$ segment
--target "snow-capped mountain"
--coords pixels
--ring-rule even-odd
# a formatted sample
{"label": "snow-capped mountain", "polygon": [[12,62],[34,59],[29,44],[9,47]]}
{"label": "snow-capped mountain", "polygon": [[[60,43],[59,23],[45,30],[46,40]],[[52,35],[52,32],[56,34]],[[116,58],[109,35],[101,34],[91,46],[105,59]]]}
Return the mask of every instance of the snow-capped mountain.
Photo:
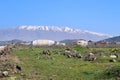
{"label": "snow-capped mountain", "polygon": [[91,40],[95,41],[105,39],[111,37],[108,35],[95,32],[87,31],[88,30],[73,29],[68,27],[64,27],[48,26],[18,26],[20,27],[5,29],[3,30],[2,28],[0,31],[0,38],[1,36],[0,40],[8,40],[17,39],[29,41],[37,39],[49,39],[58,41],[66,39],[82,39]]}

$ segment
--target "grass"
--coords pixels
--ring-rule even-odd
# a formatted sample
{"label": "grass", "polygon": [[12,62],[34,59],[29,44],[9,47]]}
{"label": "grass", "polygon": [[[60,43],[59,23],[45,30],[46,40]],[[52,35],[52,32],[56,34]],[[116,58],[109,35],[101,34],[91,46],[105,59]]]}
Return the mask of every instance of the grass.
{"label": "grass", "polygon": [[[116,65],[120,64],[118,62],[114,63],[110,63],[106,61],[104,61],[101,63],[96,62],[92,62],[84,61],[83,59],[67,58],[67,57],[60,54],[44,55],[40,54],[42,55],[37,56],[35,55],[42,52],[42,50],[47,49],[45,48],[36,48],[30,49],[26,47],[27,48],[18,48],[14,50],[14,55],[18,56],[18,57],[23,63],[21,64],[23,72],[26,76],[24,77],[20,77],[24,80],[56,80],[98,80],[100,79],[99,74],[101,77],[101,73],[105,71],[104,70],[111,65]],[[74,47],[74,49],[79,51],[84,52],[88,49],[85,48],[77,47]],[[55,50],[59,51],[60,50],[64,50],[60,48],[47,48],[48,49],[52,51]]]}
{"label": "grass", "polygon": [[74,46],[73,49],[81,53],[86,53],[88,50],[86,47],[76,46]]}

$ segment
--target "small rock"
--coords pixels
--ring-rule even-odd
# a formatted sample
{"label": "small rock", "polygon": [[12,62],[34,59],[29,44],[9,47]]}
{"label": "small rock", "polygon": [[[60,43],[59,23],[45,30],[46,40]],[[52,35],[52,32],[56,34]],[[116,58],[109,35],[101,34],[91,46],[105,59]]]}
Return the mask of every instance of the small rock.
{"label": "small rock", "polygon": [[5,71],[1,73],[6,77],[7,77],[9,73],[7,72],[9,71]]}

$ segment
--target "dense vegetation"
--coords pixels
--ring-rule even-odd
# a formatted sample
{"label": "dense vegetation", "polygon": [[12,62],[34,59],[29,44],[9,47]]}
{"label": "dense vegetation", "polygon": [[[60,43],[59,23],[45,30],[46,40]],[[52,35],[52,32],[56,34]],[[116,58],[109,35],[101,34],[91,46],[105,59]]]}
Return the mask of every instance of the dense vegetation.
{"label": "dense vegetation", "polygon": [[[116,61],[110,62],[110,60],[114,60],[110,58],[109,55],[113,53],[119,53],[120,49],[120,48],[89,48],[77,46],[73,46],[71,47],[18,47],[13,51],[14,55],[18,56],[19,60],[22,61],[18,64],[22,67],[22,71],[21,74],[11,75],[9,76],[16,77],[16,79],[25,80],[107,80],[105,79],[111,80],[115,80],[120,79],[120,70],[119,63],[120,65],[120,60],[119,58],[113,59]],[[83,57],[81,58],[68,57],[60,54],[62,53],[60,52],[64,52],[66,48],[77,51],[76,53],[79,53],[83,55]],[[84,56],[91,52],[95,54],[101,54],[101,56],[98,56],[96,60],[92,61],[86,61],[84,60]],[[43,50],[48,50],[50,51],[50,55],[48,55],[42,54]],[[10,77],[6,78],[9,79],[9,78]],[[105,56],[107,57],[104,57]]]}

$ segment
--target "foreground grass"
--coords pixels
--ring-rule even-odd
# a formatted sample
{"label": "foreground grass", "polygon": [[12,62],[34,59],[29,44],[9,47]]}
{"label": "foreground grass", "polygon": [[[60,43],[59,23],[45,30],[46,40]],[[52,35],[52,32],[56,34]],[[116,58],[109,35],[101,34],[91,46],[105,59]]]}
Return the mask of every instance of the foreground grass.
{"label": "foreground grass", "polygon": [[[45,55],[36,56],[36,54],[40,53],[43,49],[41,48],[35,48],[31,49],[27,48],[18,48],[14,50],[14,54],[19,57],[20,61],[24,62],[21,64],[23,72],[26,76],[23,77],[23,80],[28,80],[26,79],[31,80],[95,80],[99,79],[101,80],[98,74],[105,70],[108,67],[112,65],[117,65],[120,63],[110,63],[106,62],[102,63],[92,62],[88,62],[81,59],[68,58],[64,56],[59,54]],[[49,50],[53,50],[56,48],[52,49],[54,48],[49,48]],[[59,50],[62,48],[58,48],[55,50]],[[103,76],[102,76],[100,77],[105,77]]]}

